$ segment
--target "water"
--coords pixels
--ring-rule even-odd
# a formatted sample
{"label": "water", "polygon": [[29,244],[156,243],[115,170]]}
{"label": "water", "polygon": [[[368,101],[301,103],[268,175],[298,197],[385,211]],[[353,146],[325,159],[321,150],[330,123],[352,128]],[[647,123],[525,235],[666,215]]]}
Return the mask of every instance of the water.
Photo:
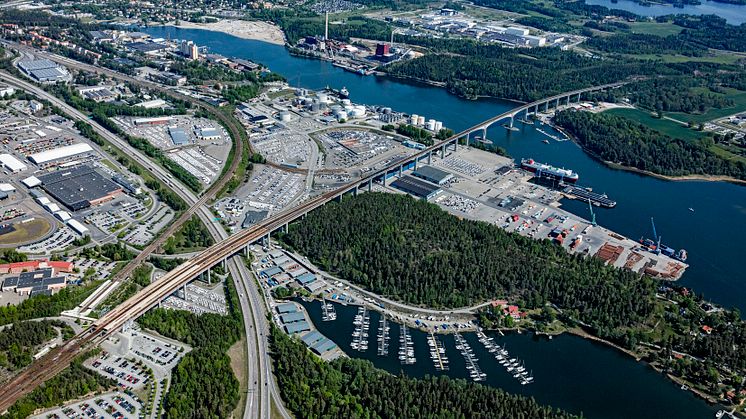
{"label": "water", "polygon": [[[580,184],[593,187],[594,191],[606,193],[618,202],[617,208],[608,210],[596,209],[599,224],[632,238],[652,237],[650,217],[654,217],[658,232],[669,247],[688,249],[690,266],[680,283],[727,307],[738,307],[746,314],[746,279],[739,261],[746,247],[742,244],[746,233],[746,187],[727,183],[698,181],[672,182],[624,171],[611,169],[590,157],[571,141],[542,143],[546,137],[530,126],[520,126],[522,131],[510,132],[497,125],[488,132],[488,137],[517,159],[530,157],[543,162],[571,168],[580,174]],[[207,45],[211,51],[228,56],[250,59],[268,65],[273,71],[283,74],[293,86],[319,89],[328,85],[335,88],[348,87],[352,101],[368,104],[385,105],[397,110],[443,121],[444,125],[458,131],[514,107],[515,103],[497,99],[465,100],[450,94],[444,89],[379,77],[357,75],[334,67],[328,62],[291,56],[283,46],[238,38],[218,32],[168,27],[156,27],[145,30],[153,36],[190,39],[201,45]],[[584,218],[590,219],[588,207],[580,202],[567,200],[562,203],[564,208]]]}
{"label": "water", "polygon": [[[717,409],[683,390],[648,366],[608,346],[568,334],[558,336],[551,340],[529,334],[509,334],[503,338],[496,334],[490,334],[500,346],[504,344],[511,355],[525,362],[526,369],[532,372],[535,379],[533,383],[523,386],[502,367],[478,340],[474,333],[462,334],[475,353],[479,367],[487,376],[483,384],[501,388],[508,392],[533,397],[539,402],[593,418],[623,419],[630,418],[712,418]],[[436,370],[430,357],[426,333],[416,330],[411,331],[417,362],[413,365],[401,365],[398,358],[399,342],[399,325],[391,322],[389,354],[383,358],[377,355],[376,338],[380,316],[379,312],[371,312],[368,349],[365,353],[352,350],[350,346],[354,317],[358,307],[336,305],[337,321],[321,322],[321,306],[319,302],[308,303],[300,301],[306,308],[318,330],[339,345],[348,355],[372,361],[375,366],[397,375],[401,372],[414,377],[445,374],[455,378],[469,379],[464,358],[456,348],[452,334],[439,336],[445,347],[450,367],[449,371],[441,372]]]}
{"label": "water", "polygon": [[586,3],[592,5],[601,5],[613,9],[619,9],[634,13],[641,16],[650,16],[652,17],[675,14],[706,15],[716,15],[723,18],[729,23],[733,25],[739,25],[746,22],[746,6],[742,5],[722,3],[708,0],[702,0],[701,4],[697,5],[685,5],[682,7],[673,7],[672,5],[660,4],[652,4],[648,6],[644,6],[632,0],[617,0],[615,3],[610,0],[586,0]]}

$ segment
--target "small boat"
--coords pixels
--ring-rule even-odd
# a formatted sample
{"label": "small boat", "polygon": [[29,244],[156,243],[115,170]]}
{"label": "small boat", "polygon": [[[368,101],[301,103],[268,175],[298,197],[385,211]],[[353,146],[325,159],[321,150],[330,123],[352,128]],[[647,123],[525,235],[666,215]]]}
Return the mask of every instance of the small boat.
{"label": "small boat", "polygon": [[547,144],[551,143],[548,141],[550,140],[545,139],[541,141],[544,143]]}
{"label": "small boat", "polygon": [[691,207],[687,208],[690,210],[688,211],[695,212],[695,210]]}
{"label": "small boat", "polygon": [[682,384],[681,389],[687,391],[685,390],[689,390],[689,388],[686,384]]}

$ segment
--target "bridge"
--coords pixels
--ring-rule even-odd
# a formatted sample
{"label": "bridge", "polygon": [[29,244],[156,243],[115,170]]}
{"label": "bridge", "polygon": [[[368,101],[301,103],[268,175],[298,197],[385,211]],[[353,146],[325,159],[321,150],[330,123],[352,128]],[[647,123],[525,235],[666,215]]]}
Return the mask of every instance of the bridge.
{"label": "bridge", "polygon": [[562,99],[567,103],[585,93],[619,87],[625,83],[614,83],[567,92],[523,105],[489,119],[460,132],[443,141],[428,147],[408,157],[346,184],[339,188],[321,195],[293,208],[287,209],[206,249],[166,274],[94,322],[91,327],[64,344],[54,349],[27,368],[5,385],[0,393],[0,412],[4,412],[16,401],[61,371],[77,357],[91,347],[99,344],[130,321],[140,316],[186,284],[213,267],[242,252],[248,253],[250,245],[262,241],[268,241],[272,233],[281,230],[287,231],[290,223],[333,200],[341,199],[345,194],[357,194],[361,188],[372,189],[373,183],[383,183],[392,175],[402,175],[403,171],[414,168],[425,159],[429,164],[433,154],[440,152],[443,158],[448,147],[452,146],[455,152],[461,139],[466,138],[467,145],[472,133],[483,131],[500,120],[512,119],[521,112],[538,112],[539,106],[549,107],[553,101],[557,107]]}

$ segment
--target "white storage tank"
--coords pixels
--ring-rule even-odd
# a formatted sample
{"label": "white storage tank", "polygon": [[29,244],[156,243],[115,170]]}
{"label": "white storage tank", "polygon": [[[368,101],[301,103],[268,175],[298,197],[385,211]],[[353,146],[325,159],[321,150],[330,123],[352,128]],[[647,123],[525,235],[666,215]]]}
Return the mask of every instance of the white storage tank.
{"label": "white storage tank", "polygon": [[418,115],[416,114],[412,114],[410,118],[410,124],[413,125],[417,125],[418,117]]}
{"label": "white storage tank", "polygon": [[438,132],[443,128],[443,124],[442,121],[435,121],[435,124],[434,131]]}
{"label": "white storage tank", "polygon": [[416,125],[421,126],[423,126],[425,123],[425,117],[423,116],[418,116],[417,123]]}
{"label": "white storage tank", "polygon": [[325,93],[317,93],[317,97],[321,103],[327,103],[329,102],[329,98],[327,94]]}
{"label": "white storage tank", "polygon": [[350,99],[344,99],[341,101],[344,106],[346,107],[351,105],[351,103]]}
{"label": "white storage tank", "polygon": [[428,130],[433,131],[435,130],[435,122],[437,122],[433,119],[429,119],[426,126]]}
{"label": "white storage tank", "polygon": [[291,116],[290,112],[286,111],[282,111],[279,115],[282,122],[288,122],[291,120]]}

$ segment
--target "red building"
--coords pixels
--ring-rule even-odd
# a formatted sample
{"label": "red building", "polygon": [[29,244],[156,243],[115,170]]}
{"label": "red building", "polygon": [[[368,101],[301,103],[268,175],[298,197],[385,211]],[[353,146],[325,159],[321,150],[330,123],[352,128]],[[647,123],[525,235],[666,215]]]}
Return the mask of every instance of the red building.
{"label": "red building", "polygon": [[381,57],[390,53],[389,50],[389,45],[387,44],[377,44],[376,47],[376,51],[375,55]]}

